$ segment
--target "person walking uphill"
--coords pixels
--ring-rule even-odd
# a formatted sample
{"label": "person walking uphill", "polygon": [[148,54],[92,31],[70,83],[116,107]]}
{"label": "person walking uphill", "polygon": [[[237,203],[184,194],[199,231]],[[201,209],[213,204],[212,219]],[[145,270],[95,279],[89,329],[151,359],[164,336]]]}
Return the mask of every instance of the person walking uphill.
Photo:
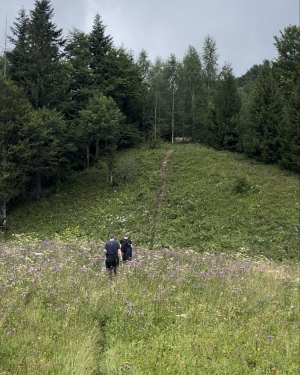
{"label": "person walking uphill", "polygon": [[106,256],[106,262],[105,260],[106,265],[106,269],[110,272],[110,276],[112,276],[112,272],[117,273],[116,271],[119,264],[122,260],[122,255],[120,246],[119,242],[115,241],[113,233],[109,235],[109,240],[105,243],[104,248],[104,252]]}
{"label": "person walking uphill", "polygon": [[123,261],[126,261],[131,260],[132,256],[132,243],[130,239],[129,239],[127,234],[125,234],[123,239],[120,240],[121,246],[122,257]]}

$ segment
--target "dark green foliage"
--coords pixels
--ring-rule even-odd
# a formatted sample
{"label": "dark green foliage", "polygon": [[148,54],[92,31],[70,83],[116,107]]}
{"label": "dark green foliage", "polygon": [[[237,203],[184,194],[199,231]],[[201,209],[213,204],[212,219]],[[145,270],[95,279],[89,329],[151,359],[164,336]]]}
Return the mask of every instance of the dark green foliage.
{"label": "dark green foliage", "polygon": [[21,153],[19,148],[20,137],[20,133],[30,117],[31,107],[29,103],[26,99],[23,92],[9,80],[8,80],[0,73],[0,203],[1,207],[0,216],[0,226],[6,219],[6,204],[13,198],[19,195],[23,184],[27,179],[28,168],[26,159],[24,153]]}
{"label": "dark green foliage", "polygon": [[19,134],[20,138],[20,149],[24,158],[28,161],[28,172],[34,182],[35,180],[35,198],[40,199],[42,192],[42,184],[43,178],[54,178],[58,179],[60,168],[63,162],[64,148],[64,137],[63,137],[66,127],[64,120],[61,114],[55,110],[50,110],[45,108],[45,107],[32,112],[30,121],[21,129]]}
{"label": "dark green foliage", "polygon": [[216,148],[225,149],[233,151],[236,151],[236,146],[239,140],[237,128],[239,120],[239,114],[241,107],[241,100],[239,96],[235,79],[230,65],[225,65],[222,69],[219,82],[215,100],[216,102],[216,115],[217,137],[217,141]]}
{"label": "dark green foliage", "polygon": [[118,166],[119,170],[120,180],[121,178],[122,183],[131,183],[133,180],[136,174],[136,162],[134,158],[132,157],[128,157],[128,158],[121,160]]}
{"label": "dark green foliage", "polygon": [[300,174],[300,79],[298,83],[294,88],[290,101],[285,106],[283,112],[283,117],[279,126],[280,152],[281,157],[279,163],[283,168],[287,169]]}
{"label": "dark green foliage", "polygon": [[92,30],[88,36],[88,44],[90,56],[91,82],[92,88],[97,91],[99,90],[105,93],[107,88],[107,82],[111,76],[112,72],[110,52],[112,52],[113,46],[112,37],[109,35],[105,35],[105,31],[106,27],[101,20],[101,16],[97,13],[94,19]]}
{"label": "dark green foliage", "polygon": [[240,177],[236,179],[233,188],[233,192],[236,193],[244,193],[252,189],[252,185],[249,182],[246,177]]}
{"label": "dark green foliage", "polygon": [[68,37],[65,49],[67,62],[66,63],[66,68],[69,72],[70,79],[69,92],[71,102],[64,112],[65,112],[67,119],[73,120],[77,118],[80,110],[84,109],[87,104],[89,98],[92,94],[91,85],[92,87],[92,77],[90,65],[91,61],[91,56],[89,48],[89,44],[88,35],[81,31],[73,28]]}
{"label": "dark green foliage", "polygon": [[[229,65],[219,72],[216,42],[210,35],[205,38],[201,56],[194,47],[189,47],[181,62],[172,54],[166,61],[158,57],[152,64],[143,49],[137,60],[125,47],[116,48],[99,14],[95,15],[92,30],[87,34],[74,28],[70,33],[66,43],[59,28],[52,22],[54,11],[49,0],[35,0],[33,9],[27,14],[24,8],[20,10],[12,27],[10,40],[14,47],[7,55],[7,75],[22,91],[17,91],[10,81],[0,83],[6,88],[2,93],[2,105],[0,109],[2,157],[2,192],[10,190],[9,197],[20,195],[21,185],[24,194],[33,191],[38,199],[42,194],[44,189],[53,187],[56,182],[65,180],[71,172],[79,171],[105,157],[111,186],[116,166],[117,153],[125,148],[140,146],[146,139],[149,148],[161,147],[161,140],[171,140],[180,137],[221,150],[238,151],[265,163],[278,163],[281,167],[299,173],[299,150],[300,146],[299,125],[299,78],[300,74],[299,27],[290,25],[274,39],[279,57],[271,64],[255,65],[244,75],[236,80]],[[4,67],[4,56],[0,57],[0,69]]]}
{"label": "dark green foliage", "polygon": [[45,106],[48,108],[58,108],[61,101],[65,99],[66,85],[60,61],[63,51],[61,50],[66,41],[62,38],[62,30],[57,28],[52,22],[54,11],[50,4],[50,0],[36,0],[34,9],[30,13],[30,17],[28,17],[23,8],[20,12],[12,32],[14,36],[10,41],[16,46],[8,56],[10,66],[11,76],[14,81],[23,88],[31,104],[36,108],[41,108]]}
{"label": "dark green foliage", "polygon": [[29,88],[26,84],[26,77],[25,72],[28,70],[30,62],[29,49],[28,31],[29,25],[29,18],[24,8],[21,8],[16,19],[17,20],[13,23],[15,27],[11,27],[11,32],[12,36],[8,36],[9,41],[15,46],[12,50],[7,52],[7,57],[9,61],[9,74],[12,80],[16,83],[23,88],[27,95],[29,94]]}
{"label": "dark green foliage", "polygon": [[236,78],[237,84],[239,88],[243,88],[246,94],[250,94],[255,84],[256,80],[258,77],[261,69],[263,65],[259,64],[260,65],[255,64],[243,75],[240,77]]}
{"label": "dark green foliage", "polygon": [[295,25],[289,25],[288,27],[284,28],[284,32],[280,31],[280,37],[274,36],[275,41],[274,45],[275,45],[278,51],[278,58],[275,60],[274,65],[275,72],[282,91],[288,100],[293,94],[294,89],[294,85],[298,82],[299,84],[300,76],[300,27]]}
{"label": "dark green foliage", "polygon": [[243,146],[246,154],[259,160],[268,163],[272,163],[277,162],[280,156],[279,149],[278,129],[281,121],[283,101],[279,91],[278,86],[273,74],[271,67],[268,62],[265,62],[252,92],[249,104],[249,125],[244,136]]}
{"label": "dark green foliage", "polygon": [[203,74],[200,57],[197,51],[194,47],[190,46],[189,47],[183,59],[180,72],[179,89],[179,93],[181,105],[181,117],[182,127],[179,128],[178,133],[181,137],[192,137],[193,140],[197,139],[197,130],[199,127],[199,115],[197,118],[197,104],[199,104],[199,98],[202,94]]}
{"label": "dark green foliage", "polygon": [[88,101],[87,109],[80,111],[80,129],[79,127],[81,143],[86,147],[87,153],[87,165],[89,168],[89,149],[92,142],[102,142],[103,146],[103,151],[106,158],[109,175],[109,179],[111,186],[113,183],[113,176],[112,174],[116,150],[122,122],[123,122],[123,116],[113,99],[106,97],[102,94],[95,95]]}
{"label": "dark green foliage", "polygon": [[109,60],[111,72],[106,84],[105,95],[110,96],[113,98],[121,112],[126,116],[127,123],[139,125],[142,121],[142,108],[141,108],[143,88],[141,72],[137,64],[135,63],[134,58],[131,53],[127,52],[123,47],[119,48],[114,48],[109,55]]}

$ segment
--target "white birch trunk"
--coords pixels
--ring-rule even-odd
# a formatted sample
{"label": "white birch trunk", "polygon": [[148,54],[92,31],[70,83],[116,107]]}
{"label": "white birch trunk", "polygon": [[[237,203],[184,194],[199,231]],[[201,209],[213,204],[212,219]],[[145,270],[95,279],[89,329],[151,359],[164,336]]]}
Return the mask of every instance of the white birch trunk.
{"label": "white birch trunk", "polygon": [[156,141],[157,135],[157,92],[156,90],[155,106],[154,124],[154,138]]}
{"label": "white birch trunk", "polygon": [[174,143],[174,127],[175,129],[174,122],[174,117],[175,101],[175,88],[173,85],[172,98],[172,143]]}

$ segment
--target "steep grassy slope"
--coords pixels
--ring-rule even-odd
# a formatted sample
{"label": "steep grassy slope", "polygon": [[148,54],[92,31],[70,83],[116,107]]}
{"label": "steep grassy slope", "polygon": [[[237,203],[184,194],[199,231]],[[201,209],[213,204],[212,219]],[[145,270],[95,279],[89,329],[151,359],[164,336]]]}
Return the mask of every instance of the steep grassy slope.
{"label": "steep grassy slope", "polygon": [[[219,152],[196,145],[170,145],[154,150],[145,149],[130,150],[120,154],[116,171],[117,186],[112,189],[107,188],[105,167],[101,164],[82,173],[64,185],[53,195],[38,202],[28,202],[15,208],[8,217],[11,227],[9,234],[24,234],[39,238],[54,238],[82,237],[91,240],[104,241],[111,230],[121,239],[124,232],[129,232],[136,246],[147,248],[190,248],[197,251],[224,252],[244,252],[252,255],[260,253],[277,259],[290,258],[299,258],[299,178],[272,166],[260,165],[240,155],[224,152]],[[174,149],[165,168],[165,175],[160,175],[159,170],[166,152],[170,148]],[[131,168],[132,179],[131,183],[122,183],[121,176],[128,166]]]}

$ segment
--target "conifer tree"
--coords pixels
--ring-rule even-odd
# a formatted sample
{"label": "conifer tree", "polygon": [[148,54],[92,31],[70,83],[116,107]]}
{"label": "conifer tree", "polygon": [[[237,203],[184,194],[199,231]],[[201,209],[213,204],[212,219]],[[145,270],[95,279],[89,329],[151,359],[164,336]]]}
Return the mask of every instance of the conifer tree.
{"label": "conifer tree", "polygon": [[138,65],[135,61],[133,54],[122,47],[114,48],[110,54],[110,59],[111,73],[107,81],[107,86],[104,94],[113,98],[118,107],[125,116],[127,124],[135,124],[137,129],[139,128],[142,121],[142,99],[143,87],[142,76]]}
{"label": "conifer tree", "polygon": [[20,133],[25,125],[29,120],[31,111],[31,106],[20,89],[0,73],[0,226],[6,226],[7,209],[7,205],[10,200],[19,195],[23,184],[26,180],[28,171],[27,162],[25,155],[20,152]]}
{"label": "conifer tree", "polygon": [[9,61],[9,70],[8,72],[11,79],[21,87],[22,87],[28,98],[30,90],[28,82],[28,78],[26,74],[30,66],[30,61],[29,50],[30,46],[28,32],[29,34],[28,26],[29,28],[29,18],[23,6],[19,11],[15,22],[13,22],[14,27],[11,27],[12,36],[8,36],[9,41],[15,46],[11,51],[7,51],[7,57]]}
{"label": "conifer tree", "polygon": [[15,47],[8,56],[10,62],[12,74],[12,79],[23,88],[29,100],[35,108],[41,108],[44,106],[48,108],[53,108],[58,107],[61,101],[65,99],[65,94],[66,90],[62,66],[60,61],[63,54],[62,49],[66,41],[62,38],[62,29],[57,29],[56,25],[51,21],[54,15],[54,11],[49,0],[36,0],[34,9],[30,11],[30,16],[27,17],[24,10],[19,11],[20,16],[15,24],[15,28],[11,28],[14,36],[11,40]]}
{"label": "conifer tree", "polygon": [[44,107],[32,111],[29,121],[23,126],[19,133],[20,141],[20,151],[28,162],[27,168],[31,179],[35,184],[35,196],[38,201],[42,194],[43,180],[45,179],[59,179],[58,178],[65,149],[64,135],[66,128],[65,122],[62,115],[54,109],[51,110]]}
{"label": "conifer tree", "polygon": [[269,62],[265,62],[261,70],[255,86],[252,92],[249,105],[249,117],[250,123],[245,135],[243,144],[245,153],[248,155],[266,163],[272,163],[277,162],[280,156],[279,151],[279,145],[278,132],[282,114],[283,99],[280,93]]}
{"label": "conifer tree", "polygon": [[284,168],[300,174],[300,82],[295,86],[294,90],[291,94],[291,98],[289,102],[285,104],[283,112],[283,117],[280,123],[279,130],[280,153],[280,157],[279,164]]}
{"label": "conifer tree", "polygon": [[215,97],[216,109],[216,124],[217,128],[216,137],[216,148],[227,149],[233,151],[235,151],[238,140],[238,133],[237,129],[239,117],[239,113],[241,108],[241,100],[238,93],[236,81],[230,64],[225,64],[221,71]]}
{"label": "conifer tree", "polygon": [[106,27],[101,20],[101,16],[97,13],[94,19],[92,30],[88,36],[88,40],[90,55],[90,67],[91,71],[92,79],[91,83],[94,90],[103,92],[104,93],[106,92],[107,84],[108,79],[111,77],[111,60],[109,55],[112,50],[113,46],[113,40],[110,35],[106,35],[105,31]]}
{"label": "conifer tree", "polygon": [[67,110],[66,117],[70,120],[77,120],[79,111],[85,108],[88,102],[89,98],[93,95],[91,62],[92,56],[90,51],[89,36],[82,31],[75,28],[69,33],[65,49],[67,63],[67,67],[69,70],[69,74],[71,78],[69,88],[69,93],[71,98],[71,102]]}

